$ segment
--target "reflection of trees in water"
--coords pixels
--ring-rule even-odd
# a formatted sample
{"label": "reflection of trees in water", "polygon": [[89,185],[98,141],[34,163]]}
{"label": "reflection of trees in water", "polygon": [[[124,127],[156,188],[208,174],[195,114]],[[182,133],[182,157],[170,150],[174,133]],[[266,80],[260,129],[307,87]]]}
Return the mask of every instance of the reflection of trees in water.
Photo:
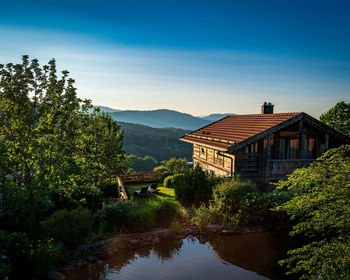
{"label": "reflection of trees in water", "polygon": [[153,249],[154,254],[160,259],[163,261],[167,261],[171,259],[176,254],[178,254],[183,244],[183,241],[181,240],[173,240],[165,243],[155,245]]}
{"label": "reflection of trees in water", "polygon": [[[278,260],[284,258],[287,250],[291,248],[291,241],[286,232],[274,232],[276,233],[261,232],[261,233],[227,236],[218,236],[199,238],[198,242],[212,248],[222,260],[232,264],[257,273],[272,279],[287,279],[282,270],[277,264]],[[119,273],[126,266],[133,263],[139,258],[158,258],[162,261],[169,261],[176,255],[181,253],[180,251],[183,245],[183,240],[172,240],[167,242],[163,242],[154,246],[149,246],[136,249],[126,250],[128,249],[121,250],[111,257],[92,264],[75,274],[69,279],[80,280],[84,279],[93,280],[106,280],[109,272]],[[192,237],[191,241],[196,245],[197,239]]]}
{"label": "reflection of trees in water", "polygon": [[[106,265],[104,262],[100,261],[96,262],[98,263],[90,264],[88,267],[87,272],[87,276],[85,279],[91,280],[95,280],[100,279],[98,280],[103,280],[107,279],[106,276],[108,269],[106,269]],[[81,279],[83,279],[82,277]]]}
{"label": "reflection of trees in water", "polygon": [[105,280],[108,280],[107,276],[108,272],[118,273],[126,266],[137,260],[138,257],[145,258],[150,258],[152,252],[157,257],[163,261],[167,261],[171,259],[175,254],[178,254],[183,244],[183,240],[173,240],[156,245],[153,247],[149,246],[136,249],[128,250],[120,250],[114,255],[106,259],[91,264],[86,268],[80,271],[76,277],[74,274],[72,279]]}
{"label": "reflection of trees in water", "polygon": [[261,233],[227,236],[220,236],[212,237],[207,240],[220,258],[232,264],[268,277],[271,279],[281,279],[281,276],[285,277],[282,270],[278,265],[278,260],[284,258],[286,252],[290,247],[290,241],[286,233],[277,232],[273,233],[269,232],[261,232]]}
{"label": "reflection of trees in water", "polygon": [[123,250],[120,251],[111,257],[110,257],[104,262],[109,265],[108,266],[109,269],[115,271],[113,272],[119,273],[120,271],[123,267],[128,265],[137,260],[138,257],[147,258],[149,258],[152,247],[148,246],[149,247],[142,247],[137,249]]}

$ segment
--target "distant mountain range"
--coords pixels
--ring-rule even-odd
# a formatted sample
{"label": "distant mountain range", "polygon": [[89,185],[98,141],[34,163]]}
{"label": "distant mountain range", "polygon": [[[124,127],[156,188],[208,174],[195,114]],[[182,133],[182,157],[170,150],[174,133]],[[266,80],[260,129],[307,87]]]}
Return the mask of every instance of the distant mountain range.
{"label": "distant mountain range", "polygon": [[189,114],[182,113],[175,111],[163,109],[158,110],[148,111],[124,111],[108,113],[117,121],[140,124],[157,128],[164,128],[169,127],[187,129],[193,130],[204,126],[210,123],[210,121],[195,117]]}
{"label": "distant mountain range", "polygon": [[202,119],[207,120],[213,122],[221,119],[230,115],[235,115],[231,113],[226,113],[224,114],[211,114],[207,116],[201,117]]}
{"label": "distant mountain range", "polygon": [[121,122],[139,124],[156,128],[170,128],[170,127],[183,129],[194,130],[202,127],[229,115],[231,114],[212,114],[207,116],[201,117],[196,117],[192,115],[172,110],[164,109],[146,111],[128,110],[124,111],[103,106],[95,106],[110,114],[116,121]]}
{"label": "distant mountain range", "polygon": [[93,106],[99,108],[100,110],[105,112],[108,113],[116,112],[120,112],[122,110],[116,109],[114,109],[109,107],[97,105],[95,106]]}

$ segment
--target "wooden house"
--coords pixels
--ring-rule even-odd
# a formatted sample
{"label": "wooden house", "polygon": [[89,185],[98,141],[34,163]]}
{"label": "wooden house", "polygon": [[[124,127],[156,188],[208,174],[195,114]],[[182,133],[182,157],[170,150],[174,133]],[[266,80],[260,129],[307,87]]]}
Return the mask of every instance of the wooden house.
{"label": "wooden house", "polygon": [[280,179],[293,172],[296,168],[305,167],[330,148],[334,148],[344,144],[350,144],[350,138],[335,130],[305,113],[273,113],[273,105],[265,103],[261,108],[261,114],[237,115],[231,115],[183,136],[179,139],[193,144],[193,164],[199,164],[211,173],[218,175],[231,175],[238,174],[242,179],[254,181],[260,186]]}

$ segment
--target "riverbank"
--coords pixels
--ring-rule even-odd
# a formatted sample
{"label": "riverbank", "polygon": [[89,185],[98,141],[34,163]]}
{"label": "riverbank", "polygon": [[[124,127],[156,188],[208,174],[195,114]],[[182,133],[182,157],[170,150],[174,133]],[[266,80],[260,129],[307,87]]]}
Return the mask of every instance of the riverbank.
{"label": "riverbank", "polygon": [[66,276],[77,270],[81,269],[90,264],[117,254],[129,248],[130,250],[158,244],[170,240],[178,240],[190,237],[202,238],[213,235],[234,235],[245,234],[268,231],[277,231],[287,228],[284,226],[274,227],[264,226],[242,227],[237,227],[235,231],[225,229],[220,225],[209,225],[200,231],[197,226],[186,226],[182,228],[182,232],[176,233],[167,228],[157,228],[147,232],[133,233],[123,233],[89,244],[81,246],[70,254],[69,261],[64,265],[52,269],[49,273],[48,278],[52,280],[61,280],[66,279]]}

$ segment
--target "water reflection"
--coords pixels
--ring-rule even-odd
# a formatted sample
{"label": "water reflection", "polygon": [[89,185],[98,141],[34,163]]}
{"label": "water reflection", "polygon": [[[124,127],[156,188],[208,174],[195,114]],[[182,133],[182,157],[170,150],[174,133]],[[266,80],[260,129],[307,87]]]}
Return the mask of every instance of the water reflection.
{"label": "water reflection", "polygon": [[232,264],[248,270],[254,271],[271,279],[292,279],[285,276],[285,271],[278,265],[278,261],[286,257],[286,253],[294,244],[296,240],[291,240],[287,233],[288,232],[262,232],[260,233],[233,236],[222,236],[209,238],[208,242],[217,253],[220,258]]}
{"label": "water reflection", "polygon": [[284,231],[278,233],[257,233],[245,235],[223,236],[212,237],[207,239],[187,238],[183,240],[175,240],[159,244],[153,247],[146,247],[131,251],[120,251],[114,256],[93,264],[71,275],[67,278],[73,280],[87,279],[91,280],[134,279],[151,280],[164,279],[248,279],[274,279],[287,279],[277,263],[278,259],[285,257],[285,253],[292,244]]}

